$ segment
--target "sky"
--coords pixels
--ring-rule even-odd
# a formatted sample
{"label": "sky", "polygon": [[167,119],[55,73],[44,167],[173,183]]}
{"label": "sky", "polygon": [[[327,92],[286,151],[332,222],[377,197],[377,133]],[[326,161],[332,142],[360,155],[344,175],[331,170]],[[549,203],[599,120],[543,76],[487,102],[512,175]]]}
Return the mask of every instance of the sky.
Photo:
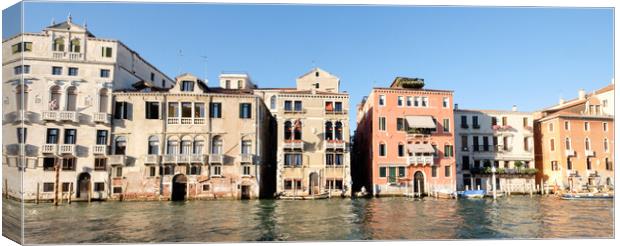
{"label": "sky", "polygon": [[[24,31],[39,32],[54,19],[57,23],[65,20],[70,12],[75,23],[87,23],[89,29],[95,36],[120,40],[172,78],[183,72],[189,72],[201,77],[208,76],[209,86],[218,86],[217,77],[222,71],[246,71],[259,87],[294,87],[296,78],[314,67],[319,67],[341,78],[341,89],[350,93],[351,130],[355,129],[355,105],[375,87],[388,87],[396,75],[424,78],[428,89],[454,90],[454,101],[463,109],[485,109],[508,110],[515,104],[520,111],[535,111],[557,103],[560,97],[570,99],[577,96],[577,91],[582,88],[589,92],[609,84],[613,76],[613,10],[609,8],[529,8],[387,6],[277,5],[115,3],[69,3],[27,2],[24,6]],[[3,10],[3,39],[18,33],[20,28],[6,24],[20,15],[18,10]]]}

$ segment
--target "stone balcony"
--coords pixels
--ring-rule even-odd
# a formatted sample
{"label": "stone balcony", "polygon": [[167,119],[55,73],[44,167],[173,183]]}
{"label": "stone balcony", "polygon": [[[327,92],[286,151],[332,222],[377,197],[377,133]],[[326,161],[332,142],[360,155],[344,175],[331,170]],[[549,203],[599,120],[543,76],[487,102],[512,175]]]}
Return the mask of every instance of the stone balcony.
{"label": "stone balcony", "polygon": [[95,155],[106,155],[107,151],[107,145],[95,145],[93,146],[92,147],[92,153]]}
{"label": "stone balcony", "polygon": [[346,143],[342,140],[326,140],[325,147],[327,149],[343,149],[346,147]]}
{"label": "stone balcony", "polygon": [[109,155],[108,158],[108,164],[112,165],[113,166],[124,166],[126,163],[126,155]]}
{"label": "stone balcony", "polygon": [[283,144],[283,148],[288,149],[299,149],[303,150],[304,148],[304,142],[300,140],[285,140],[285,141]]}
{"label": "stone balcony", "polygon": [[201,118],[183,117],[170,117],[168,118],[167,119],[167,124],[172,125],[179,125],[177,124],[185,125],[189,125],[193,124],[198,125],[205,124],[206,120],[205,118]]}
{"label": "stone balcony", "polygon": [[76,151],[75,153],[76,145],[74,144],[60,144],[58,147],[58,153],[61,155],[68,155],[75,156]]}
{"label": "stone balcony", "polygon": [[57,144],[43,144],[41,148],[41,152],[44,154],[56,154],[57,150]]}
{"label": "stone balcony", "polygon": [[408,164],[411,165],[434,165],[434,157],[432,156],[408,156],[407,159]]}
{"label": "stone balcony", "polygon": [[110,114],[104,113],[94,113],[93,116],[93,122],[103,123],[105,124],[109,124],[110,122]]}
{"label": "stone balcony", "polygon": [[240,163],[247,163],[254,164],[254,155],[252,154],[241,154],[239,158],[240,158]]}
{"label": "stone balcony", "polygon": [[[206,162],[206,155],[200,154],[167,154],[162,156],[162,162],[164,163],[175,164],[181,164],[198,163],[202,164]],[[155,157],[150,157],[153,161]],[[151,163],[155,163],[155,162],[148,162]],[[152,156],[150,155],[146,157],[149,158],[147,157]]]}
{"label": "stone balcony", "polygon": [[159,155],[149,154],[151,155],[146,155],[144,161],[145,164],[158,164],[159,162]]}
{"label": "stone balcony", "polygon": [[83,54],[78,52],[65,52],[55,51],[57,52],[53,52],[52,55],[53,59],[68,60],[82,60],[83,58]]}
{"label": "stone balcony", "polygon": [[348,114],[348,110],[344,109],[340,110],[325,110],[325,114],[328,115],[346,115]]}
{"label": "stone balcony", "polygon": [[224,156],[220,154],[211,154],[210,156],[209,154],[208,162],[211,164],[215,163],[222,164],[223,164],[223,162]]}
{"label": "stone balcony", "polygon": [[78,122],[78,116],[77,112],[73,111],[43,111],[42,114],[42,118],[43,120],[52,121],[63,121]]}

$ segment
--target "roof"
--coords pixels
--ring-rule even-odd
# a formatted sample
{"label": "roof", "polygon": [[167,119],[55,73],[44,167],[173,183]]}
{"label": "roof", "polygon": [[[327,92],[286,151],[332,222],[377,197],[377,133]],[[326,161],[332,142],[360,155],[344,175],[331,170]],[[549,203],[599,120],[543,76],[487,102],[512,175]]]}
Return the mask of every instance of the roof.
{"label": "roof", "polygon": [[46,30],[49,29],[64,30],[68,30],[80,32],[84,32],[90,37],[95,37],[94,35],[87,30],[86,24],[83,26],[74,23],[73,24],[71,15],[69,15],[66,21],[57,24],[55,23],[45,28]]}
{"label": "roof", "polygon": [[495,110],[491,109],[487,110],[475,109],[454,109],[455,113],[464,112],[474,113],[491,114],[510,114],[525,115],[529,115],[533,113],[531,112],[520,111],[504,110]]}
{"label": "roof", "polygon": [[318,72],[322,74],[327,74],[329,76],[334,77],[338,77],[318,67],[316,67],[314,68],[308,72],[307,72],[297,78],[302,78],[313,73]]}
{"label": "roof", "polygon": [[290,91],[287,91],[284,93],[289,94],[295,94],[312,95],[348,95],[348,93],[344,93],[330,92],[323,91],[301,90],[294,90]]}

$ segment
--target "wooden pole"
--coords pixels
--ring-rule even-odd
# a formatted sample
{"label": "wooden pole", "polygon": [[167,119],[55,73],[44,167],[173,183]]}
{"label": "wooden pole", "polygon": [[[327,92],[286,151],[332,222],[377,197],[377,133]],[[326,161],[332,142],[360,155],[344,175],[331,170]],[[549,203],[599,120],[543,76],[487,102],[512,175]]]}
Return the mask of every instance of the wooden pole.
{"label": "wooden pole", "polygon": [[420,180],[417,181],[418,189],[418,197],[421,198],[421,191]]}
{"label": "wooden pole", "polygon": [[58,206],[58,202],[59,182],[59,177],[60,165],[58,159],[59,158],[55,158],[55,179],[54,198],[54,206]]}
{"label": "wooden pole", "polygon": [[91,201],[92,196],[91,189],[91,182],[89,179],[89,182],[87,184],[87,189],[88,189],[87,193],[88,199],[88,203],[92,202]]}
{"label": "wooden pole", "polygon": [[40,184],[38,181],[37,184],[36,196],[35,203],[38,204],[39,204],[39,200],[40,188]]}
{"label": "wooden pole", "polygon": [[69,188],[69,192],[68,203],[71,204],[72,199],[71,199],[73,192],[73,182],[71,182]]}
{"label": "wooden pole", "polygon": [[9,197],[8,188],[7,184],[8,184],[7,180],[5,177],[4,184],[4,193],[6,198],[8,199]]}

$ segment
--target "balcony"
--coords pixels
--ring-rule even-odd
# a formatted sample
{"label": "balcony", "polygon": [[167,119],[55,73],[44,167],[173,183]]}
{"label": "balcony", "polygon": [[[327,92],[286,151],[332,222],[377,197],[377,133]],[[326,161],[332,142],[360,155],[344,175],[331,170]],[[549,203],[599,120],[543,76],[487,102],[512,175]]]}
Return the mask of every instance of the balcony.
{"label": "balcony", "polygon": [[59,150],[59,154],[62,155],[68,155],[75,156],[75,144],[62,144],[58,147]]}
{"label": "balcony", "polygon": [[124,155],[109,155],[108,158],[108,163],[113,166],[124,166],[126,161],[126,156]]}
{"label": "balcony", "polygon": [[155,155],[151,154],[152,155],[146,155],[145,158],[144,163],[147,164],[158,164],[159,160],[159,155]]}
{"label": "balcony", "polygon": [[588,157],[593,157],[595,156],[595,152],[592,150],[585,150],[585,156]]}
{"label": "balcony", "polygon": [[344,141],[340,140],[327,140],[326,143],[326,149],[344,149],[346,145],[346,144]]}
{"label": "balcony", "polygon": [[432,156],[408,156],[407,159],[409,165],[434,165],[434,157]]}
{"label": "balcony", "polygon": [[169,117],[171,118],[167,118],[167,124],[171,125],[175,125],[179,124],[183,125],[200,124],[205,124],[206,121],[205,118],[201,118],[183,117]]}
{"label": "balcony", "polygon": [[192,124],[193,122],[191,117],[184,117],[180,118],[181,125],[182,124]]}
{"label": "balcony", "polygon": [[191,155],[190,156],[190,162],[193,163],[199,163],[201,164],[206,163],[206,155],[200,154],[193,154]]}
{"label": "balcony", "polygon": [[254,155],[252,154],[241,154],[240,157],[240,162],[243,163],[249,163],[253,164],[254,162]]}
{"label": "balcony", "polygon": [[180,118],[168,118],[167,120],[167,124],[172,125],[181,123],[180,122]]}
{"label": "balcony", "polygon": [[43,111],[42,115],[42,119],[44,120],[53,121],[65,121],[78,122],[77,112],[71,111]]}
{"label": "balcony", "polygon": [[223,164],[223,155],[219,154],[211,154],[208,159],[210,164],[218,163],[219,164]]}
{"label": "balcony", "polygon": [[57,144],[43,144],[41,150],[43,154],[56,154],[57,148]]}
{"label": "balcony", "polygon": [[332,115],[345,115],[349,112],[345,109],[337,110],[327,110],[326,108],[325,113],[325,114]]}
{"label": "balcony", "polygon": [[175,154],[167,154],[162,156],[162,162],[165,163],[177,163],[177,155]]}
{"label": "balcony", "polygon": [[306,110],[304,109],[286,109],[286,107],[283,111],[284,114],[302,114],[306,113]]}
{"label": "balcony", "polygon": [[92,151],[94,155],[104,155],[106,154],[107,146],[105,145],[96,145],[92,146]]}
{"label": "balcony", "polygon": [[52,53],[53,59],[70,60],[80,60],[83,58],[83,54],[82,53],[74,52],[54,52]]}
{"label": "balcony", "polygon": [[93,116],[93,121],[96,122],[107,124],[111,123],[110,122],[110,115],[106,113],[94,113]]}
{"label": "balcony", "polygon": [[575,150],[573,149],[567,149],[566,151],[565,149],[565,154],[567,157],[574,156],[575,156]]}
{"label": "balcony", "polygon": [[205,124],[205,118],[194,118],[194,124],[198,125]]}
{"label": "balcony", "polygon": [[304,142],[300,140],[286,140],[283,145],[283,148],[288,149],[299,149],[303,150],[304,146]]}
{"label": "balcony", "polygon": [[462,124],[459,126],[463,129],[468,129],[469,127],[469,125],[467,124]]}

